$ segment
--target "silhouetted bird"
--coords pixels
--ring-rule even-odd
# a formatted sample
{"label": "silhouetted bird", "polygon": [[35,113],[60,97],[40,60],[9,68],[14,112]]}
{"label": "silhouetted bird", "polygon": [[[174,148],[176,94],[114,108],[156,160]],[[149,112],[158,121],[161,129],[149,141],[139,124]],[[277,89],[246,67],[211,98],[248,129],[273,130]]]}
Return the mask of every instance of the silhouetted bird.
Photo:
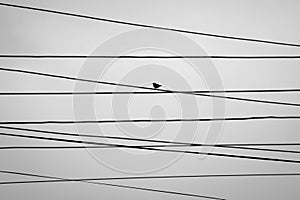
{"label": "silhouetted bird", "polygon": [[153,82],[152,84],[155,89],[159,89],[157,88],[161,87],[161,85],[157,83]]}

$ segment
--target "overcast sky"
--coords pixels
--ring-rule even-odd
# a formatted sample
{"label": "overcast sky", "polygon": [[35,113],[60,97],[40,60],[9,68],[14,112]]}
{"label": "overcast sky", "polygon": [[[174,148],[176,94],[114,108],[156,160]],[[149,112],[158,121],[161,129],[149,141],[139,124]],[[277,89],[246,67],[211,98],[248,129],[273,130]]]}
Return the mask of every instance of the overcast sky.
{"label": "overcast sky", "polygon": [[[94,55],[105,54],[170,55],[171,53],[203,55],[299,55],[300,48],[220,39],[208,37],[158,31],[153,32],[135,27],[95,21],[0,6],[0,54],[57,54]],[[88,1],[70,0],[34,1],[8,0],[4,2],[70,12],[117,20],[232,36],[254,38],[300,44],[300,2],[296,0],[208,1],[199,0],[181,1],[140,1],[92,0]],[[151,82],[159,82],[164,89],[179,90],[254,89],[271,89],[300,88],[299,69],[299,60],[202,60],[191,64],[180,59],[168,60],[121,60],[49,59],[8,59],[0,58],[0,67],[36,71],[75,77],[85,77],[99,80],[151,87]],[[94,150],[78,149],[76,150],[0,150],[0,170],[9,170],[69,178],[92,177],[109,177],[139,175],[161,175],[300,172],[299,164],[273,162],[217,157],[198,158],[200,156],[137,150],[132,151],[107,149]],[[214,104],[210,98],[181,95],[165,95],[94,96],[78,98],[70,96],[0,96],[0,121],[13,121],[117,119],[173,118],[206,118],[214,116],[230,117],[273,115],[300,115],[300,110],[296,107],[263,104],[229,100],[225,102],[225,111],[214,109]],[[50,130],[119,136],[183,141],[231,143],[251,143],[296,142],[300,141],[299,131],[300,125],[298,120],[265,120],[261,121],[227,122],[221,125],[207,122],[195,123],[148,124],[142,123],[96,125],[27,125],[26,127]],[[299,199],[299,177],[262,178],[216,178],[110,181],[114,183],[214,196],[230,199]],[[80,183],[47,183],[43,184],[14,185],[0,186],[0,199],[91,199],[115,199],[119,198],[138,199],[184,199],[180,196],[141,191]],[[0,92],[69,91],[133,91],[133,89],[90,84],[82,84],[71,81],[0,71]],[[300,93],[282,93],[278,94],[229,94],[234,96],[295,103],[300,102]],[[31,145],[72,145],[59,142],[34,140],[0,136],[0,146]],[[300,159],[300,156],[280,153],[268,153],[237,150],[214,149],[213,152],[293,159]],[[23,180],[34,180],[33,178],[0,174],[0,181]],[[1,132],[17,133],[47,136],[45,134],[16,131],[1,129]],[[157,49],[147,49],[148,46],[137,46],[148,41],[155,43]],[[138,144],[121,141],[111,141],[112,143]],[[218,131],[211,134],[210,128],[216,126]],[[190,147],[190,151],[200,151],[200,148]],[[100,142],[109,142],[106,140],[96,140]],[[93,113],[87,113],[90,107]]]}

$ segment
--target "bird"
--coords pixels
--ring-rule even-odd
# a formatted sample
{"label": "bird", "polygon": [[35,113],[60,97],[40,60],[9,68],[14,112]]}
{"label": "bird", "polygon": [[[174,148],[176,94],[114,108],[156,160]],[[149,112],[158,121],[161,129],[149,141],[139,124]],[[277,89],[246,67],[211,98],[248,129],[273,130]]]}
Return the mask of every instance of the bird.
{"label": "bird", "polygon": [[162,85],[159,84],[154,82],[152,84],[155,90],[156,89],[157,89],[161,87]]}

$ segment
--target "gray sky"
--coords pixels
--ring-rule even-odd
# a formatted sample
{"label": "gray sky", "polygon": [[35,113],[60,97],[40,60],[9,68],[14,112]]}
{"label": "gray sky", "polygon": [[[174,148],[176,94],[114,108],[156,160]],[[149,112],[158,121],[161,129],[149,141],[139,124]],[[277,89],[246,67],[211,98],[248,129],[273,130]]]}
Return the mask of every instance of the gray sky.
{"label": "gray sky", "polygon": [[[300,2],[296,0],[286,1],[281,0],[245,1],[204,1],[200,0],[182,1],[97,1],[59,0],[45,1],[19,1],[15,0],[6,2],[83,14],[119,20],[211,33],[295,43],[300,43],[299,14]],[[216,157],[201,159],[197,156],[189,155],[179,155],[171,153],[147,153],[139,151],[124,151],[107,149],[89,151],[85,150],[20,150],[0,151],[0,169],[36,173],[64,177],[98,177],[131,176],[134,170],[144,175],[214,174],[223,173],[254,173],[299,172],[299,165],[291,164]],[[4,7],[0,7],[0,54],[97,54],[102,44],[137,28],[114,24]],[[229,199],[299,199],[299,177],[283,177],[279,178],[231,178],[113,181],[115,183],[223,197]],[[300,88],[299,70],[299,60],[212,60],[212,63],[199,62],[204,66],[214,66],[221,78],[224,89],[257,89]],[[157,61],[118,60],[110,65],[102,75],[101,80],[150,86],[152,81],[164,82],[164,88],[206,90],[206,77],[199,77],[195,70],[182,60]],[[0,186],[0,199],[7,199],[100,199],[115,199],[119,198],[138,199],[166,199],[168,195],[80,183],[52,183],[46,184]],[[75,99],[71,96],[23,97],[6,97],[0,96],[0,121],[53,120],[72,120],[85,115],[74,110]],[[190,109],[200,118],[213,116],[211,99],[203,98],[164,96],[141,96],[128,96],[126,109],[131,119],[152,117],[163,118],[190,117],[181,112],[183,108]],[[295,120],[266,121],[226,122],[221,133],[218,143],[249,143],[294,142],[300,141],[299,130],[299,122]],[[211,55],[299,55],[300,50],[297,48],[218,39],[200,36],[186,35],[189,39],[202,48],[204,53]],[[82,59],[67,59],[63,60],[47,59],[6,59],[0,58],[0,67],[30,70],[72,76],[81,76],[80,71],[91,63],[95,69],[103,70],[97,61],[89,62]],[[9,92],[18,91],[72,91],[76,89],[75,82],[0,71],[0,90]],[[227,100],[225,116],[232,117],[262,115],[299,115],[300,110],[296,107],[259,104]],[[118,106],[122,99],[115,96],[96,96],[93,101],[96,119],[113,119],[118,117],[124,107]],[[129,124],[135,128],[131,136],[173,140],[176,132],[181,124],[152,125],[153,133],[146,124]],[[296,93],[282,93],[280,94],[235,94],[235,96],[300,103],[300,95]],[[68,145],[63,143],[13,138],[0,136],[0,146],[33,145]],[[71,125],[29,125],[25,127],[71,132],[83,130],[97,134],[87,125],[79,127]],[[300,156],[277,153],[261,153],[237,150],[214,149],[215,152],[287,158],[300,160]],[[102,125],[101,130],[104,135],[126,136],[132,127],[109,125]],[[193,133],[197,142],[205,142],[205,133],[209,129],[210,123],[199,123],[197,131]],[[28,180],[32,178],[0,174],[0,181],[19,180]],[[166,55],[163,51],[140,50],[137,54]],[[117,90],[126,91],[115,87],[100,86],[94,89],[109,91]],[[176,141],[192,139],[188,136],[182,136]],[[161,37],[157,41],[164,43],[166,38]],[[128,43],[141,40],[138,36]],[[170,38],[170,44],[180,42]],[[110,48],[110,52],[118,52],[119,49]],[[1,129],[1,132],[17,132]],[[197,108],[191,107],[195,100]],[[184,199],[174,195],[173,199]],[[115,97],[116,105],[111,106]],[[37,133],[25,133],[33,135],[41,135]],[[178,73],[171,74],[171,69]],[[183,86],[184,80],[189,84]],[[187,125],[194,127],[195,123]],[[200,150],[196,148],[189,150]]]}

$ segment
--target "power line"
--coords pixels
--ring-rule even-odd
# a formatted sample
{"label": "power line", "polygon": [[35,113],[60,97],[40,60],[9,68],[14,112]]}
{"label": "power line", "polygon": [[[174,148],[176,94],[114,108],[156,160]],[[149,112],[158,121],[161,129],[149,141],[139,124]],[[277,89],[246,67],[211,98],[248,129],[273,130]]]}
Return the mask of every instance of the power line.
{"label": "power line", "polygon": [[[19,149],[26,150],[37,149],[41,150],[46,149],[83,149],[92,149],[97,148],[95,149],[113,148],[117,148],[114,146],[110,146],[106,145],[100,146],[102,145],[98,145],[94,146],[0,146],[0,150],[8,150]],[[188,145],[181,145],[177,144],[175,145],[133,145],[131,146],[138,147],[182,147],[182,146],[184,147]]]}
{"label": "power line", "polygon": [[50,131],[38,129],[24,128],[14,127],[0,126],[0,128],[9,130],[13,130],[29,132],[43,133],[47,134],[63,136],[81,137],[109,139],[120,140],[137,141],[142,142],[157,143],[174,144],[178,145],[195,146],[222,147],[220,148],[229,147],[238,147],[257,146],[300,146],[300,143],[223,143],[213,144],[195,143],[179,142],[175,141],[163,140],[145,139],[139,138],[126,137],[114,136],[94,135],[88,134],[83,134],[66,132]]}
{"label": "power line", "polygon": [[280,149],[276,149],[260,148],[247,147],[237,146],[224,146],[227,148],[237,149],[244,150],[250,150],[257,151],[270,152],[285,153],[299,154],[300,152],[300,151],[290,150]]}
{"label": "power line", "polygon": [[84,59],[88,58],[103,59],[109,58],[128,59],[185,59],[183,58],[192,59],[299,59],[300,57],[299,55],[269,55],[271,56],[266,55],[260,56],[261,55],[255,56],[241,55],[218,55],[196,56],[198,55],[190,56],[159,56],[155,55],[151,56],[147,55],[121,55],[117,56],[111,55],[34,55],[24,54],[20,55],[16,54],[0,54],[0,58],[22,58],[43,59]]}
{"label": "power line", "polygon": [[293,177],[300,176],[300,173],[244,173],[242,174],[212,174],[190,175],[168,175],[146,176],[138,176],[116,177],[111,177],[89,178],[70,178],[67,180],[43,180],[21,181],[6,181],[0,182],[0,185],[22,184],[43,183],[50,183],[78,181],[104,181],[125,180],[137,180],[158,179],[172,179],[193,178],[231,178],[252,177],[287,177],[291,176]]}
{"label": "power line", "polygon": [[281,42],[267,40],[250,38],[231,36],[216,34],[208,33],[179,29],[166,27],[151,25],[129,22],[104,18],[96,17],[85,15],[67,12],[60,11],[56,10],[39,8],[35,7],[18,5],[16,4],[0,3],[0,6],[3,6],[16,8],[30,10],[49,13],[67,16],[86,19],[99,21],[118,24],[124,25],[131,26],[146,28],[161,30],[170,31],[188,34],[205,36],[207,37],[211,37],[225,39],[243,41],[268,44],[284,46],[299,47],[300,47],[300,44]]}
{"label": "power line", "polygon": [[[162,193],[167,194],[184,196],[200,198],[204,198],[218,200],[225,200],[224,198],[220,198],[216,197],[201,195],[196,194],[179,192],[166,190],[162,190],[150,188],[142,187],[131,186],[118,184],[113,184],[100,182],[96,182],[81,180],[83,181],[78,181],[80,182],[97,185],[108,186],[122,188],[138,190],[146,191],[151,192]],[[35,177],[48,179],[52,179],[64,181],[72,181],[69,179],[53,176],[49,176],[36,174],[31,173],[17,172],[4,170],[0,170],[0,173],[11,174],[23,176]]]}
{"label": "power line", "polygon": [[[49,150],[74,149],[95,149],[110,148],[114,148],[116,147],[108,146],[0,146],[0,150]],[[250,150],[268,152],[288,153],[295,154],[300,154],[300,151],[291,150],[279,149],[258,148],[249,147],[229,146],[213,146],[215,147],[228,148],[244,150]],[[137,147],[162,147],[166,148],[175,147],[196,147],[201,145],[188,145],[178,144],[168,145],[164,144],[166,145],[137,145]]]}
{"label": "power line", "polygon": [[300,116],[252,116],[248,117],[239,117],[217,118],[184,118],[162,119],[135,119],[113,120],[76,120],[78,121],[70,120],[59,120],[37,121],[1,121],[0,124],[4,125],[8,125],[13,124],[13,125],[24,124],[81,124],[94,123],[101,124],[122,123],[159,123],[164,122],[168,123],[187,122],[199,122],[220,121],[239,121],[260,120],[288,120],[286,119],[295,120],[299,120]]}
{"label": "power line", "polygon": [[[26,96],[35,95],[112,95],[116,94],[120,95],[129,94],[140,95],[138,94],[145,95],[143,94],[149,95],[156,94],[154,95],[166,94],[170,94],[170,92],[162,92],[156,91],[158,92],[151,91],[147,92],[141,91],[132,91],[134,92],[128,91],[129,92],[123,91],[125,92],[119,91],[107,91],[101,92],[103,91],[95,92],[83,92],[67,91],[64,91],[60,92],[0,92],[0,96],[15,96],[22,95]],[[181,94],[182,93],[279,93],[296,92],[300,92],[300,89],[246,89],[244,90],[204,90],[184,91],[173,91],[172,93],[176,94],[177,93]]]}
{"label": "power line", "polygon": [[[116,147],[108,146],[103,146],[98,145],[94,146],[2,146],[1,145],[0,150],[12,150],[16,149],[29,150],[37,149],[41,150],[45,149],[49,150],[68,149],[99,149],[110,148],[114,148]],[[138,145],[135,147],[178,147],[183,146],[185,145]]]}
{"label": "power line", "polygon": [[[41,96],[58,95],[60,96],[65,95],[98,95],[117,94],[135,94],[133,95],[140,94],[148,95],[151,94],[170,94],[172,93],[166,92],[19,92],[15,93],[11,92],[3,92],[5,93],[0,93],[0,96],[30,96],[37,95]],[[294,106],[299,108],[300,104],[294,103],[283,102],[273,101],[261,100],[246,98],[244,98],[224,96],[223,98],[232,100],[245,101],[250,102],[261,103],[277,105]],[[174,92],[171,94],[181,94],[184,92]],[[191,92],[187,92],[191,94],[193,93]]]}
{"label": "power line", "polygon": [[[166,92],[14,92],[4,92],[0,93],[0,96],[31,96],[36,95],[40,96],[59,95],[59,96],[66,95],[99,95],[118,94],[134,94],[134,95],[138,94],[142,94],[146,95],[153,94],[157,95],[158,94],[170,94],[172,93]],[[291,103],[274,101],[260,100],[247,98],[231,97],[226,96],[225,99],[253,102],[259,103],[263,103],[277,105],[294,106],[298,107],[300,104],[295,103]],[[171,94],[181,94],[184,92],[174,92]],[[196,92],[187,92],[190,93],[195,93],[196,95]],[[183,93],[188,93],[186,92],[185,92]]]}
{"label": "power line", "polygon": [[300,162],[300,161],[296,160],[285,159],[275,158],[265,157],[255,156],[251,156],[232,154],[218,153],[206,152],[186,151],[176,150],[162,149],[149,147],[135,146],[125,145],[121,144],[105,143],[96,142],[80,140],[66,139],[47,137],[36,136],[28,135],[16,134],[4,133],[0,133],[0,135],[14,137],[27,138],[39,140],[43,140],[56,141],[70,143],[84,144],[101,145],[113,146],[119,148],[126,148],[144,150],[165,152],[180,153],[198,155],[204,155],[220,157],[225,157],[241,159],[257,160],[266,161],[280,162],[287,163],[295,163],[299,164]]}
{"label": "power line", "polygon": [[[262,151],[268,152],[289,153],[293,153],[297,154],[300,153],[299,151],[288,150],[278,149],[258,148],[248,147],[246,146],[259,146],[257,145],[266,146],[291,146],[300,145],[300,143],[281,143],[277,144],[271,143],[257,144],[259,143],[253,144],[210,144],[194,143],[178,142],[162,140],[144,139],[124,137],[110,136],[92,135],[78,134],[62,132],[50,131],[35,129],[22,128],[12,127],[0,126],[0,128],[4,129],[24,131],[43,133],[56,135],[69,136],[83,137],[94,138],[100,138],[111,139],[124,140],[145,142],[156,143],[164,143],[169,145],[145,145],[141,147],[195,147],[204,146],[220,148],[237,149],[243,150]],[[32,149],[83,149],[88,148],[86,149],[93,148],[114,148],[111,146],[83,146],[85,147],[79,146],[58,146],[54,147],[36,146],[35,147],[29,146],[17,146],[11,147],[0,147],[0,150],[4,150],[25,149],[29,150]]]}
{"label": "power line", "polygon": [[[66,76],[58,75],[54,74],[50,74],[32,71],[13,69],[1,68],[0,66],[0,70],[5,71],[12,72],[29,74],[33,75],[49,77],[54,78],[70,80],[75,81],[79,81],[91,83],[102,84],[116,86],[126,87],[138,89],[144,89],[154,91],[165,92],[170,93],[174,93],[174,91],[170,90],[140,86],[131,85],[129,84],[124,84],[111,82],[92,80],[79,78]],[[268,104],[272,104],[290,106],[295,106],[299,108],[300,104],[283,102],[271,101],[260,100],[254,99],[244,98],[225,96],[220,96],[216,95],[208,94],[193,93],[176,91],[177,93],[191,95],[209,97],[227,99],[234,100],[251,102]]]}

